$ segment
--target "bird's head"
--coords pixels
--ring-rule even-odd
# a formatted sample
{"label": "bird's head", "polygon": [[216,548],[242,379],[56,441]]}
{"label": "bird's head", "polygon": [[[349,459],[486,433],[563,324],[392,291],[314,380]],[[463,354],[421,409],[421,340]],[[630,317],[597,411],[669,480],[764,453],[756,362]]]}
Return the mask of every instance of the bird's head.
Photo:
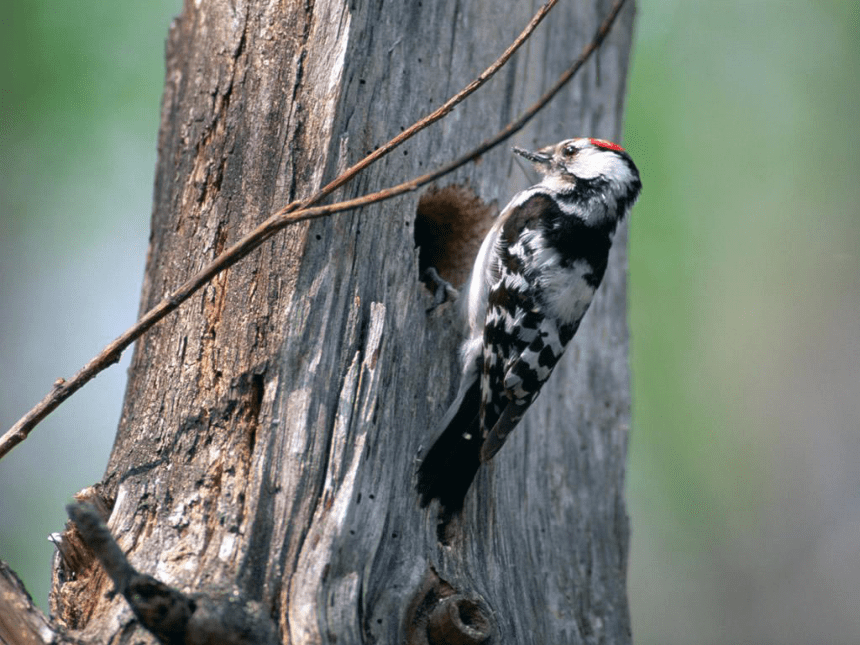
{"label": "bird's head", "polygon": [[640,182],[638,170],[627,152],[617,144],[605,140],[593,138],[574,138],[532,152],[514,146],[513,151],[532,162],[536,168],[544,177],[543,183],[560,192],[565,192],[583,183],[608,184],[614,191],[639,193]]}

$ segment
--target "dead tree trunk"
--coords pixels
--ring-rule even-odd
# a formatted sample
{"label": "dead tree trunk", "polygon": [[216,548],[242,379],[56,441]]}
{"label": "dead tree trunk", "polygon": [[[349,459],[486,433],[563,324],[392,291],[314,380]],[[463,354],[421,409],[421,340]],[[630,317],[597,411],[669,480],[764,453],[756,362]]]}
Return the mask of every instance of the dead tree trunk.
{"label": "dead tree trunk", "polygon": [[[288,228],[224,273],[140,341],[135,350],[122,417],[101,492],[111,510],[109,526],[136,567],[184,591],[233,591],[269,610],[284,643],[478,643],[489,633],[495,643],[629,643],[630,627],[625,589],[629,526],[622,495],[629,402],[625,308],[626,228],[620,232],[603,285],[577,337],[544,392],[497,458],[480,472],[447,546],[437,542],[434,512],[417,507],[414,470],[457,386],[457,326],[449,304],[426,314],[431,298],[419,281],[419,264],[435,264],[456,280],[470,261],[482,216],[529,183],[506,149],[496,149],[422,194]],[[248,2],[187,2],[169,34],[151,240],[141,307],[145,310],[277,208],[314,190],[460,89],[503,51],[537,9],[531,3],[367,1]],[[562,2],[500,75],[441,122],[408,142],[340,191],[339,198],[356,196],[418,175],[454,157],[499,129],[548,87],[592,36],[610,4],[602,0]],[[630,6],[597,55],[518,140],[527,147],[581,135],[618,138],[632,23]],[[75,636],[88,642],[154,643],[103,574],[56,584],[53,605]]]}

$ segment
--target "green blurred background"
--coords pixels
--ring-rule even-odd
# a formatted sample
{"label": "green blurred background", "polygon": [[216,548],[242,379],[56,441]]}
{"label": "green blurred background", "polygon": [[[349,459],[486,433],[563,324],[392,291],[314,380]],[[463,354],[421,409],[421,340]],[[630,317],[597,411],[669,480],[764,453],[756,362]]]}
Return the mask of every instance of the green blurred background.
{"label": "green blurred background", "polygon": [[[630,294],[635,403],[627,489],[633,529],[629,590],[638,645],[715,643],[860,644],[860,189],[856,178],[860,165],[860,11],[856,2],[826,2],[641,0],[639,8],[624,141],[642,170],[645,190],[631,222]],[[88,0],[72,4],[30,0],[8,6],[2,25],[0,242],[0,427],[3,431],[47,391],[56,376],[69,375],[135,320],[146,251],[166,32],[180,0],[114,5]],[[70,400],[0,465],[0,556],[19,572],[40,605],[46,606],[51,545],[44,538],[64,525],[63,506],[72,493],[101,477],[118,419],[126,374],[122,367],[109,370]]]}

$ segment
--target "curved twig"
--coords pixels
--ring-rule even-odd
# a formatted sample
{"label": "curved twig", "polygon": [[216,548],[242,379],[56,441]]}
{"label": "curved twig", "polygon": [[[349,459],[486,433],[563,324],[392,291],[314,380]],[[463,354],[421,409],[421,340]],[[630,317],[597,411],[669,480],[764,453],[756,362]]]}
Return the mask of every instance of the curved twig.
{"label": "curved twig", "polygon": [[559,0],[548,0],[538,11],[521,33],[496,61],[463,89],[434,111],[417,122],[346,170],[342,174],[309,198],[300,202],[294,202],[281,211],[288,212],[312,205],[349,181],[361,171],[383,156],[389,153],[402,143],[452,111],[456,106],[490,79],[510,58],[530,36],[535,29]]}
{"label": "curved twig", "polygon": [[575,61],[540,99],[513,122],[466,154],[434,171],[387,189],[357,198],[322,206],[310,206],[348,181],[360,171],[410,137],[442,117],[490,77],[525,40],[540,20],[558,0],[550,0],[536,15],[514,44],[489,68],[466,88],[435,111],[353,166],[310,198],[283,207],[230,247],[172,293],[168,294],[136,323],[106,347],[69,380],[58,379],[51,392],[47,395],[0,438],[0,459],[25,438],[51,412],[104,369],[118,361],[123,351],[159,321],[174,310],[214,276],[240,260],[280,230],[293,223],[318,218],[380,202],[417,189],[457,169],[485,153],[523,128],[565,85],[600,46],[610,30],[625,0],[616,0],[594,37]]}

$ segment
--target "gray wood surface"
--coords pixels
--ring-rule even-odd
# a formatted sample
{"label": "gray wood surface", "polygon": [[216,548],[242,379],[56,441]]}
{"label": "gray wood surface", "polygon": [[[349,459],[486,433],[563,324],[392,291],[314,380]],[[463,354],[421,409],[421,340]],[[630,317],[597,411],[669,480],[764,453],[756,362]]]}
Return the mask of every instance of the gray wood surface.
{"label": "gray wood surface", "polygon": [[[620,231],[603,286],[549,385],[493,462],[480,471],[447,546],[437,542],[434,510],[418,508],[413,473],[458,385],[456,308],[448,303],[427,314],[432,297],[420,282],[413,229],[420,192],[357,211],[289,228],[222,275],[141,340],[135,349],[123,412],[102,492],[112,510],[109,526],[135,567],[185,592],[238,595],[270,609],[284,643],[433,643],[446,636],[441,606],[455,606],[477,643],[488,633],[494,643],[630,643],[630,624],[625,590],[629,533],[623,490],[629,410],[626,309],[626,226]],[[219,1],[188,2],[170,30],[150,247],[141,304],[143,311],[281,205],[311,192],[460,89],[502,53],[540,5],[526,2],[409,0],[251,4]],[[546,89],[592,37],[610,2],[563,1],[502,72],[443,121],[414,138],[337,193],[339,198],[355,196],[408,179],[459,155],[500,128]],[[515,142],[528,148],[582,135],[619,139],[633,12],[628,5],[600,53]],[[53,598],[73,634],[90,642],[137,643],[156,641],[133,622],[133,614],[105,576],[93,576],[89,585],[56,584]],[[495,209],[530,182],[505,146],[439,182],[465,187]]]}

